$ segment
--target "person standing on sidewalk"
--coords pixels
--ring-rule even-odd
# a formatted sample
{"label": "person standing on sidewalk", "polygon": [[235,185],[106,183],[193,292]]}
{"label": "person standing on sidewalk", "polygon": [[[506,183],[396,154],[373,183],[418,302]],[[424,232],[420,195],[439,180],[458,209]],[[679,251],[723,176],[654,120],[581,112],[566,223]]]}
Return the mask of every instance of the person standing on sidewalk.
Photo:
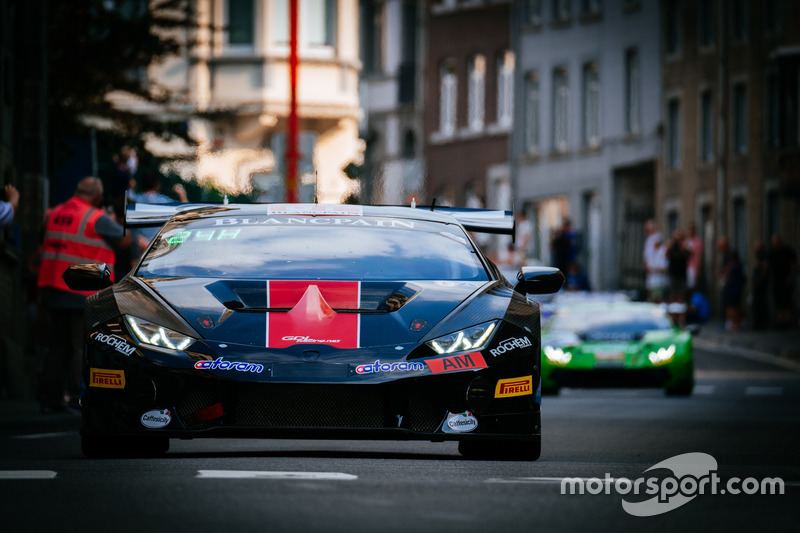
{"label": "person standing on sidewalk", "polygon": [[12,184],[7,184],[4,189],[6,201],[0,201],[0,228],[4,228],[10,226],[18,208],[20,195],[17,189]]}
{"label": "person standing on sidewalk", "polygon": [[779,329],[791,328],[793,324],[793,315],[795,300],[795,278],[797,274],[797,258],[795,250],[784,243],[780,235],[776,234],[771,237],[771,248],[769,256],[769,262],[775,311],[775,326]]}
{"label": "person standing on sidewalk", "polygon": [[[94,177],[87,177],[80,181],[72,198],[50,210],[46,219],[38,281],[40,293],[40,307],[49,317],[48,341],[44,361],[39,399],[42,412],[61,412],[70,408],[77,409],[79,396],[81,392],[81,370],[83,350],[84,320],[83,316],[85,298],[92,292],[74,291],[68,288],[62,277],[66,268],[74,264],[89,263],[105,263],[112,272],[112,280],[115,257],[112,246],[122,248],[130,246],[130,234],[124,236],[123,228],[109,217],[100,207],[103,196],[102,182]],[[68,398],[68,405],[64,405],[65,393]]]}

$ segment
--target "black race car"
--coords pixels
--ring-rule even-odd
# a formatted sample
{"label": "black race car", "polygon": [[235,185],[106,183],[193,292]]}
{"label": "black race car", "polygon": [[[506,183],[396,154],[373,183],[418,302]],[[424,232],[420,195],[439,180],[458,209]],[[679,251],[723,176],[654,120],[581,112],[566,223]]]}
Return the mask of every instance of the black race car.
{"label": "black race car", "polygon": [[87,336],[84,375],[87,390],[82,398],[82,448],[85,456],[158,455],[167,451],[170,438],[224,437],[458,440],[460,453],[469,456],[497,456],[536,459],[540,453],[540,322],[538,305],[524,295],[556,292],[564,282],[561,272],[551,267],[523,267],[513,286],[474,244],[469,231],[513,232],[513,217],[509,212],[444,208],[299,204],[135,206],[127,212],[127,227],[163,226],[130,274],[112,285],[104,265],[75,265],[63,277],[74,290],[99,290],[86,301]]}

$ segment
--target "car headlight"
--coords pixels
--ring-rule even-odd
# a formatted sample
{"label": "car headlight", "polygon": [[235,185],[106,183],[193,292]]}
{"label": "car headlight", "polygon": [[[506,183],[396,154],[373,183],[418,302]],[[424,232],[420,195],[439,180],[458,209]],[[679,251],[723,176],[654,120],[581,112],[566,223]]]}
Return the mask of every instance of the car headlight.
{"label": "car headlight", "polygon": [[572,358],[572,354],[568,351],[565,351],[561,348],[550,346],[544,346],[543,349],[545,355],[548,360],[554,363],[564,365],[570,362]]}
{"label": "car headlight", "polygon": [[184,350],[192,344],[195,339],[159,325],[134,316],[125,315],[125,319],[131,332],[136,338],[139,343],[167,349],[180,351]]}
{"label": "car headlight", "polygon": [[650,352],[648,356],[649,360],[655,365],[665,364],[670,361],[673,357],[676,351],[676,347],[674,344],[667,347],[663,347],[656,350]]}
{"label": "car headlight", "polygon": [[470,327],[458,332],[452,333],[427,342],[425,343],[438,354],[442,354],[458,352],[470,350],[479,351],[487,345],[491,338],[492,334],[495,330],[497,322],[493,321]]}

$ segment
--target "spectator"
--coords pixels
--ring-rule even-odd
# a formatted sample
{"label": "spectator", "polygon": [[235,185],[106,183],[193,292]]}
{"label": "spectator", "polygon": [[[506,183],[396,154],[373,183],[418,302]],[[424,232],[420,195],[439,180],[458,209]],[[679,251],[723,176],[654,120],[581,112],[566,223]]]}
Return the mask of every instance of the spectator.
{"label": "spectator", "polygon": [[708,300],[702,292],[696,289],[691,295],[691,297],[687,306],[686,319],[686,324],[704,324],[709,319],[710,313],[710,308]]}
{"label": "spectator", "polygon": [[[165,195],[160,192],[161,184],[161,177],[157,173],[151,172],[145,174],[142,181],[143,188],[143,192],[136,195],[134,199],[136,203],[153,204],[161,204],[174,203],[176,200]],[[140,247],[145,248],[149,242],[158,232],[158,228],[142,228],[137,232],[145,239]],[[186,203],[188,200],[185,188],[180,184],[176,184],[172,190],[178,197],[180,202]]]}
{"label": "spectator", "polygon": [[572,226],[571,220],[567,217],[563,221],[562,227],[555,235],[551,244],[553,251],[556,267],[563,272],[567,271],[569,264],[577,260],[577,235]]}
{"label": "spectator", "polygon": [[721,237],[717,246],[723,257],[723,263],[720,275],[720,282],[722,286],[722,292],[723,306],[725,310],[725,329],[731,331],[740,331],[743,326],[742,299],[746,282],[746,278],[738,251],[730,249],[726,238]]}
{"label": "spectator", "polygon": [[771,238],[771,249],[769,255],[769,266],[772,286],[773,302],[775,309],[775,326],[780,329],[791,327],[793,322],[793,315],[795,292],[795,278],[797,274],[797,258],[795,250],[784,243],[779,235],[775,234]]}
{"label": "spectator", "polygon": [[578,262],[572,262],[568,267],[567,271],[565,274],[565,290],[572,291],[589,291],[591,290],[588,278]]}
{"label": "spectator", "polygon": [[685,245],[683,231],[676,229],[667,247],[666,255],[668,264],[667,268],[669,288],[668,302],[673,303],[686,303],[688,265],[689,261],[690,253]]}
{"label": "spectator", "polygon": [[15,215],[18,208],[20,195],[17,189],[12,184],[7,184],[4,189],[6,201],[0,201],[0,228],[4,228],[10,226],[13,221]]}
{"label": "spectator", "polygon": [[126,146],[121,149],[121,151],[113,156],[115,167],[111,185],[111,197],[112,201],[123,199],[127,195],[128,199],[132,199],[136,185],[136,181],[134,176],[138,166],[138,161],[135,150]]}
{"label": "spectator", "polygon": [[691,292],[699,286],[699,274],[702,263],[702,258],[703,248],[702,241],[697,233],[697,225],[693,222],[688,225],[685,241],[685,246],[689,253],[687,265],[687,287]]}
{"label": "spectator", "polygon": [[[160,192],[161,186],[161,177],[153,172],[145,174],[142,180],[142,184],[143,192],[134,196],[134,200],[138,203],[155,204],[174,203],[176,200],[165,195]],[[188,200],[185,188],[180,184],[176,184],[172,190],[176,195],[179,201],[184,203],[188,202]]]}
{"label": "spectator", "polygon": [[754,330],[764,330],[768,328],[769,324],[769,288],[770,280],[769,257],[763,242],[759,240],[754,244],[755,259],[753,271],[752,298],[752,322]]}
{"label": "spectator", "polygon": [[[647,287],[647,279],[651,271],[651,264],[653,260],[653,255],[655,248],[655,239],[660,239],[661,235],[656,232],[655,222],[652,220],[647,220],[644,225],[645,239],[642,258],[643,260],[643,268],[645,276],[645,284]],[[650,299],[650,295],[648,293],[645,298]]]}
{"label": "spectator", "polygon": [[51,318],[42,376],[40,399],[42,412],[56,412],[78,407],[78,400],[81,389],[81,367],[82,363],[84,324],[83,312],[85,298],[89,293],[70,290],[62,278],[62,274],[68,266],[78,263],[105,263],[112,272],[113,280],[114,253],[111,247],[125,248],[130,246],[130,235],[124,236],[123,228],[115,222],[99,207],[103,196],[102,182],[94,177],[87,177],[80,181],[72,198],[50,210],[45,221],[45,230],[37,285],[40,290],[40,308]]}
{"label": "spectator", "polygon": [[530,247],[532,236],[531,226],[524,211],[518,213],[515,225],[515,237],[514,242],[515,252],[513,256],[515,259],[515,266],[521,266],[525,264]]}
{"label": "spectator", "polygon": [[667,270],[668,264],[665,247],[660,233],[654,233],[652,236],[653,247],[649,254],[646,281],[645,281],[649,301],[659,303],[663,303],[668,283]]}

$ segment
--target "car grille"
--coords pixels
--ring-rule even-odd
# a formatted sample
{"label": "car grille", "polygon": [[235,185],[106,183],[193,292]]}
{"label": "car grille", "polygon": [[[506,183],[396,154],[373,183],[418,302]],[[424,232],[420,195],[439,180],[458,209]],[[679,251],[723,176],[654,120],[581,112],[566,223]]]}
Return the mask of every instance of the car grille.
{"label": "car grille", "polygon": [[[448,398],[452,398],[454,389],[462,391],[456,397],[463,397],[467,383],[452,384],[452,380],[427,378],[380,384],[348,385],[344,384],[226,383],[209,380],[194,380],[186,385],[175,410],[187,429],[203,429],[213,426],[248,426],[290,428],[403,428],[431,434],[439,427],[448,410]],[[210,421],[196,421],[192,414],[218,403],[224,404],[225,417]]]}

